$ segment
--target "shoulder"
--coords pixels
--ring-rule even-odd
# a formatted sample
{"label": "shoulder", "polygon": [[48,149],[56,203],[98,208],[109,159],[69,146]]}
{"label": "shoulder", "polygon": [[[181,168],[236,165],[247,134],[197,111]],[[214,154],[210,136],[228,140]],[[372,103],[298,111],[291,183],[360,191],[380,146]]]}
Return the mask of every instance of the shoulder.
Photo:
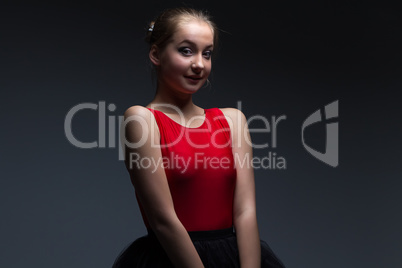
{"label": "shoulder", "polygon": [[232,118],[245,117],[242,111],[239,110],[235,108],[216,108],[220,110],[221,110],[224,115],[229,117]]}
{"label": "shoulder", "polygon": [[152,113],[148,108],[139,105],[135,105],[126,109],[126,110],[124,113],[124,117],[125,119],[131,116],[137,116],[145,118],[149,118]]}
{"label": "shoulder", "polygon": [[234,108],[218,108],[223,114],[228,121],[230,126],[236,128],[244,126],[247,120],[244,114],[241,110]]}
{"label": "shoulder", "polygon": [[158,127],[154,116],[152,112],[147,108],[143,106],[138,105],[134,105],[126,109],[124,113],[124,125],[126,130],[135,135],[145,134],[144,132],[148,133],[153,130],[159,133]]}

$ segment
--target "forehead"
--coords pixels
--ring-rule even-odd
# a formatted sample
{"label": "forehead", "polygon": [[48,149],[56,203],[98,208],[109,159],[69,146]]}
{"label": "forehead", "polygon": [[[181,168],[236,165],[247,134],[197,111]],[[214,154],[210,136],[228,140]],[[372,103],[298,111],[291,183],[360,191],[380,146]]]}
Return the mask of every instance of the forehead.
{"label": "forehead", "polygon": [[180,24],[179,24],[177,29],[173,36],[172,35],[173,42],[181,42],[185,40],[192,41],[190,42],[206,45],[213,45],[213,40],[214,36],[211,27],[206,22],[200,21],[194,21],[196,20]]}

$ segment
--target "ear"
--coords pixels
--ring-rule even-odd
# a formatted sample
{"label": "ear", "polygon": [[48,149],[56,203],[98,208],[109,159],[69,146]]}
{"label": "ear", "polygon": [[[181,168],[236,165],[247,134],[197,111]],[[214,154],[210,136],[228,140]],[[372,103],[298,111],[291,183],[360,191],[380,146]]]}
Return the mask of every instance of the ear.
{"label": "ear", "polygon": [[151,61],[154,64],[152,65],[159,66],[160,64],[160,58],[159,51],[156,45],[152,45],[152,46],[149,52],[149,57]]}

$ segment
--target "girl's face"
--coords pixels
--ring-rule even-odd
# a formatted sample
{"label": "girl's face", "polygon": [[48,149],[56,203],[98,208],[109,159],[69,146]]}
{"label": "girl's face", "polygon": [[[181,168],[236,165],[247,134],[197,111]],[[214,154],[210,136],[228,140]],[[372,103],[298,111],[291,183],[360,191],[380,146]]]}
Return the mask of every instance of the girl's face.
{"label": "girl's face", "polygon": [[177,31],[175,32],[170,41],[166,46],[159,54],[159,59],[156,64],[158,69],[158,78],[159,86],[165,87],[174,90],[189,94],[194,93],[205,83],[211,71],[211,60],[213,45],[213,33],[209,25],[204,22],[194,20],[178,27]]}

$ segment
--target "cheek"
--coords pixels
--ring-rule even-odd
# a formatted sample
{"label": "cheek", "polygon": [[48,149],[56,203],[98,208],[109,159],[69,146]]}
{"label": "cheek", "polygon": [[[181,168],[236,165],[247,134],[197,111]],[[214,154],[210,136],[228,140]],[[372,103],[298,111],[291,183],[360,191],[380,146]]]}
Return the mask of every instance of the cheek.
{"label": "cheek", "polygon": [[205,72],[209,75],[211,71],[212,67],[211,61],[209,61],[204,64],[204,68]]}
{"label": "cheek", "polygon": [[189,68],[191,63],[190,62],[188,59],[181,57],[176,57],[173,62],[174,66],[177,70],[187,71]]}
{"label": "cheek", "polygon": [[179,74],[187,71],[189,67],[189,63],[185,60],[182,59],[184,58],[176,57],[171,57],[162,65],[164,70],[164,72],[171,74]]}

